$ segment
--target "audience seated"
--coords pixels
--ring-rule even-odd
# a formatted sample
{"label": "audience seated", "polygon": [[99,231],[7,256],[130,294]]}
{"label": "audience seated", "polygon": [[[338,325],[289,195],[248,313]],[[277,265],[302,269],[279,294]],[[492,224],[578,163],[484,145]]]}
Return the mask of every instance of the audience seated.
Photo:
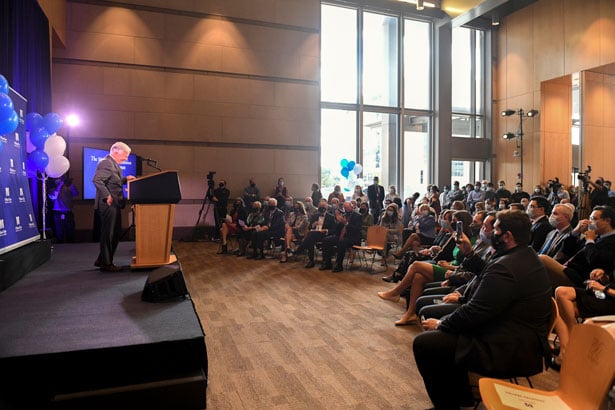
{"label": "audience seated", "polygon": [[290,214],[288,223],[285,226],[285,246],[286,250],[282,254],[279,262],[283,263],[287,262],[287,253],[291,252],[293,241],[300,241],[304,238],[308,231],[309,223],[303,203],[299,201],[294,204],[293,212]]}
{"label": "audience seated", "polygon": [[613,255],[615,255],[615,210],[607,206],[596,206],[592,212],[589,219],[582,219],[568,237],[564,239],[562,246],[562,252],[571,256],[563,265],[547,255],[538,256],[545,266],[553,287],[561,286],[584,287],[584,281],[589,280],[591,271],[595,269],[601,269],[606,272],[612,272],[614,267]]}
{"label": "audience seated", "polygon": [[361,203],[360,208],[359,206],[359,211],[362,216],[362,220],[361,239],[366,241],[367,235],[367,231],[369,227],[374,225],[374,221],[373,217],[369,212],[369,207],[367,203]]}
{"label": "audience seated", "polygon": [[239,224],[241,229],[239,240],[239,249],[236,255],[239,256],[244,256],[246,252],[247,245],[251,238],[254,231],[260,226],[264,223],[264,216],[261,211],[262,205],[260,201],[253,201],[250,212],[247,216],[246,221],[244,225]]}
{"label": "audience seated", "polygon": [[269,198],[268,203],[268,207],[264,211],[264,221],[262,225],[256,226],[252,233],[252,238],[253,254],[248,258],[259,260],[264,259],[264,242],[270,239],[277,240],[283,237],[285,224],[283,211],[278,208],[277,200],[274,198]]}
{"label": "audience seated", "polygon": [[574,207],[570,204],[556,204],[553,208],[548,220],[550,224],[554,229],[548,233],[542,248],[540,249],[539,253],[553,258],[562,264],[571,255],[567,255],[561,250],[563,242],[570,234],[572,230],[571,222],[574,212]]}
{"label": "audience seated", "polygon": [[310,218],[309,222],[308,231],[305,237],[299,246],[295,251],[291,251],[292,254],[299,254],[307,250],[308,258],[308,262],[304,268],[311,268],[315,266],[314,255],[316,242],[321,242],[328,233],[336,231],[337,223],[333,214],[328,211],[328,202],[322,198],[318,205],[318,212]]}
{"label": "audience seated", "polygon": [[611,315],[615,315],[615,280],[611,277],[602,269],[594,269],[590,274],[590,278],[587,282],[585,287],[571,287],[563,286],[556,288],[555,295],[559,310],[559,316],[555,326],[555,330],[559,338],[560,351],[558,356],[552,359],[551,366],[558,371],[564,356],[572,328],[577,322],[577,318],[590,318],[596,316]]}
{"label": "audience seated", "polygon": [[389,247],[391,244],[400,245],[401,241],[402,227],[398,212],[398,207],[395,203],[391,203],[385,208],[385,212],[381,219],[379,225],[385,227],[387,230],[387,245],[385,249],[383,257],[386,257],[388,252]]}
{"label": "audience seated", "polygon": [[[500,378],[536,374],[543,370],[544,357],[548,353],[547,334],[549,330],[552,307],[549,282],[544,269],[533,250],[528,247],[530,236],[530,221],[526,214],[516,211],[498,212],[492,235],[492,245],[497,253],[481,271],[484,276],[469,301],[442,320],[427,319],[421,323],[425,330],[436,330],[421,333],[414,339],[413,350],[418,369],[422,376],[428,394],[436,409],[453,409],[474,405],[472,392],[468,377],[469,370],[486,376]],[[467,255],[471,252],[469,241],[463,240],[461,253]]]}
{"label": "audience seated", "polygon": [[341,203],[345,202],[345,198],[342,192],[341,193],[341,189],[340,185],[335,185],[333,191],[329,194],[328,198],[328,202],[331,203],[333,198],[337,198],[339,202],[340,203]]}
{"label": "audience seated", "polygon": [[[490,212],[484,219],[480,232],[480,239],[473,245],[471,254],[464,258],[458,269],[452,272],[446,280],[442,282],[440,288],[434,287],[426,288],[425,293],[429,290],[429,295],[425,295],[418,298],[416,310],[421,318],[440,318],[452,312],[461,304],[470,299],[476,287],[481,281],[480,270],[484,265],[481,261],[488,262],[492,256],[494,251],[491,245],[491,234],[496,217],[496,212]],[[480,258],[479,262],[476,258]]]}
{"label": "audience seated", "polygon": [[550,224],[547,216],[550,211],[550,206],[546,198],[539,196],[532,196],[528,207],[527,212],[532,222],[530,246],[538,253],[543,246],[547,235],[553,228]]}
{"label": "audience seated", "polygon": [[[338,223],[337,229],[332,235],[331,231],[322,241],[322,247],[323,261],[320,270],[325,270],[330,269],[334,272],[339,272],[343,270],[343,259],[346,253],[347,249],[360,244],[361,238],[362,216],[357,212],[353,211],[351,204],[348,202],[343,203],[343,210],[337,210],[335,217]],[[336,256],[335,265],[330,264],[334,246],[336,249]]]}
{"label": "audience seated", "polygon": [[239,221],[245,222],[247,215],[243,199],[239,197],[234,200],[232,209],[225,219],[220,230],[221,234],[221,240],[222,242],[219,254],[228,254],[227,242],[228,235],[236,235],[240,233],[241,229]]}
{"label": "audience seated", "polygon": [[418,251],[421,246],[427,246],[433,244],[436,233],[436,221],[435,217],[428,204],[421,204],[418,208],[419,212],[417,218],[411,221],[408,226],[409,237],[405,240],[401,249],[397,252],[396,257],[400,258],[409,249]]}
{"label": "audience seated", "polygon": [[[404,290],[411,285],[409,307],[400,320],[396,321],[395,325],[401,326],[416,323],[418,319],[416,315],[416,301],[423,291],[425,284],[434,281],[444,281],[447,277],[447,272],[457,269],[463,258],[458,246],[456,246],[453,255],[455,260],[451,262],[444,261],[440,261],[436,264],[422,261],[417,261],[412,263],[403,279],[391,290],[382,292],[378,292],[378,296],[386,300],[397,301]],[[453,214],[453,225],[462,220],[464,228],[463,232],[470,239],[472,235],[470,228],[472,219],[470,215],[467,211],[458,211]]]}

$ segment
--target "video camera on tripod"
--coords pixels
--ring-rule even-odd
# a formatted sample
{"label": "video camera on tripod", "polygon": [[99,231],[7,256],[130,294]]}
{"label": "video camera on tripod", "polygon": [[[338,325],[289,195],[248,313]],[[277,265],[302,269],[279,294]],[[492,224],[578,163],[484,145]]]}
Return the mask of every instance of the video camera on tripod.
{"label": "video camera on tripod", "polygon": [[591,166],[587,164],[587,169],[583,172],[579,172],[577,175],[578,180],[582,181],[584,190],[587,190],[589,182],[591,178],[590,174],[592,170]]}
{"label": "video camera on tripod", "polygon": [[206,176],[207,183],[208,187],[205,197],[205,199],[211,200],[213,197],[213,192],[215,185],[214,177],[216,173],[215,171],[210,171]]}

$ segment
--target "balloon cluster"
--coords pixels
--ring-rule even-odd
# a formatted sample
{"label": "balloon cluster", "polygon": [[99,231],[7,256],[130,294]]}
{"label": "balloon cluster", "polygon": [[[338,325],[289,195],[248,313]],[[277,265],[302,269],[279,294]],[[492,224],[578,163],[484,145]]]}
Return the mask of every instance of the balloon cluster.
{"label": "balloon cluster", "polygon": [[[17,113],[15,112],[12,100],[9,96],[9,86],[8,82],[4,76],[0,75],[0,135],[5,135],[14,132],[17,128],[19,121]],[[0,142],[0,152],[3,146]]]}
{"label": "balloon cluster", "polygon": [[340,172],[343,177],[348,180],[346,188],[343,189],[346,191],[352,191],[357,181],[357,178],[361,173],[363,169],[361,164],[359,164],[354,161],[346,159],[342,159],[340,162],[341,168]]}
{"label": "balloon cluster", "polygon": [[48,113],[44,117],[34,111],[26,115],[26,128],[29,133],[29,141],[35,149],[31,151],[28,159],[31,167],[53,178],[57,178],[67,172],[70,167],[69,161],[64,155],[66,148],[66,143],[64,139],[55,133],[63,126],[63,120],[57,113]]}

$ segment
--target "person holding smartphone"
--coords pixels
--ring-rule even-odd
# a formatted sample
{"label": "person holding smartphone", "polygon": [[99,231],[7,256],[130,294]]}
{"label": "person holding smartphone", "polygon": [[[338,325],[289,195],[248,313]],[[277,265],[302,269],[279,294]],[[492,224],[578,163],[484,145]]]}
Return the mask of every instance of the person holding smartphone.
{"label": "person holding smartphone", "polygon": [[[395,322],[395,326],[403,326],[418,323],[418,318],[416,314],[416,301],[422,295],[425,285],[430,282],[437,281],[442,281],[446,279],[449,271],[456,269],[465,257],[460,253],[458,245],[453,252],[454,261],[450,262],[446,261],[439,261],[435,264],[427,261],[416,261],[411,264],[405,276],[394,288],[387,291],[378,292],[378,296],[383,299],[397,302],[402,292],[410,286],[410,299],[407,311],[404,314],[401,319]],[[458,211],[453,214],[453,222],[456,227],[458,222],[462,222],[463,233],[469,237],[472,237],[472,232],[470,226],[472,218],[468,211]]]}

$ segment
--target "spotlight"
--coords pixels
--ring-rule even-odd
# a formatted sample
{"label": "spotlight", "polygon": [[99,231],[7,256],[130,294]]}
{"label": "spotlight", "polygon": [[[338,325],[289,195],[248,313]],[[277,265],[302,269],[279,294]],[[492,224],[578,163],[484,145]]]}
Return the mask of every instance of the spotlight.
{"label": "spotlight", "polygon": [[495,27],[500,25],[500,18],[495,15],[493,15],[491,25]]}
{"label": "spotlight", "polygon": [[539,113],[539,111],[534,109],[530,110],[526,113],[527,117],[534,117],[538,115]]}
{"label": "spotlight", "polygon": [[416,5],[416,9],[420,11],[423,10],[424,10],[424,1],[422,0],[417,0]]}
{"label": "spotlight", "polygon": [[516,114],[516,111],[511,109],[507,109],[503,111],[501,111],[501,116],[510,116]]}
{"label": "spotlight", "polygon": [[505,133],[503,136],[504,139],[512,139],[516,138],[516,135],[513,133],[508,132],[510,133]]}

